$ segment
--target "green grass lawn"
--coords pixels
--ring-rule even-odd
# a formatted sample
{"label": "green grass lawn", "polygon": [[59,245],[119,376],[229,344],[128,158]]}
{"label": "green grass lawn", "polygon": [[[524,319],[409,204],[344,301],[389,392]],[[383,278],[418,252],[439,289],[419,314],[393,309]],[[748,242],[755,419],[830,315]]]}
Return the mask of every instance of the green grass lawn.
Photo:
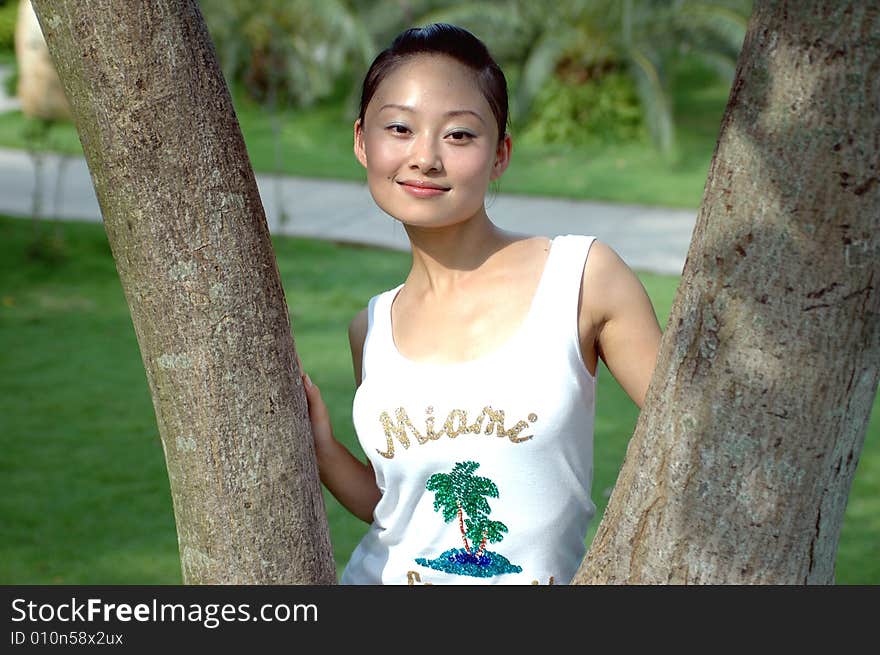
{"label": "green grass lawn", "polygon": [[[136,339],[103,228],[100,224],[62,223],[69,258],[53,266],[25,257],[33,226],[28,220],[0,217],[0,481],[0,584],[177,584],[181,582],[171,500],[161,445]],[[399,284],[408,269],[408,254],[282,237],[272,237],[300,354],[331,408],[336,434],[360,456],[349,415],[354,387],[346,330],[348,322],[373,294]],[[840,541],[837,574],[839,583],[880,584],[880,437],[878,399],[849,500]],[[637,418],[638,410],[603,367],[599,374],[593,497],[598,513],[586,539],[592,539],[620,467]],[[337,565],[342,566],[367,527],[325,494]],[[678,281],[677,276],[640,275],[664,327]]]}
{"label": "green grass lawn", "polygon": [[[575,148],[562,145],[538,145],[519,143],[516,129],[512,130],[514,145],[510,167],[501,179],[499,190],[504,193],[543,195],[617,202],[695,208],[700,203],[729,88],[705,70],[691,65],[682,65],[673,71],[675,80],[674,110],[677,118],[678,155],[672,158],[663,157],[647,142],[638,142]],[[292,175],[362,181],[366,176],[352,153],[352,126],[355,111],[339,102],[298,111],[287,110],[279,115],[277,138],[266,110],[241,97],[236,97],[235,107],[254,169],[259,172],[280,172]],[[19,112],[0,113],[0,147],[26,148],[27,119]],[[50,134],[50,149],[77,154],[82,152],[76,132],[71,123],[54,125]]]}

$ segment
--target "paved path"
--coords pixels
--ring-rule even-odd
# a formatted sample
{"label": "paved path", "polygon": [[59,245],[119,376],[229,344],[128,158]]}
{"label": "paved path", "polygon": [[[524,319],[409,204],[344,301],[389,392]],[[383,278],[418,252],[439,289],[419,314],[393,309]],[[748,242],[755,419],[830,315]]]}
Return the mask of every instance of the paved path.
{"label": "paved path", "polygon": [[[570,233],[594,235],[615,249],[633,269],[663,273],[681,274],[696,218],[696,211],[498,194],[487,201],[489,216],[502,228],[524,233],[552,236]],[[376,207],[364,183],[256,175],[271,233],[381,246],[408,251],[408,241],[403,227]],[[101,221],[101,215],[84,158],[47,155],[44,164],[44,181],[40,202],[42,215],[69,220]],[[34,164],[26,152],[0,148],[0,214],[31,216],[35,183]],[[60,179],[59,206],[55,207],[56,185]],[[282,207],[288,215],[282,224]],[[0,112],[5,100],[0,96]]]}
{"label": "paved path", "polygon": [[[551,236],[570,233],[594,235],[614,248],[631,267],[637,270],[681,274],[695,222],[696,211],[680,210],[500,194],[488,201],[489,216],[503,228],[525,233]],[[349,182],[258,175],[257,180],[271,233],[381,246],[408,251],[408,241],[401,225],[376,207],[365,184]],[[44,180],[40,202],[43,215],[69,220],[101,221],[101,215],[84,158],[47,155],[43,166]],[[34,165],[26,152],[0,148],[0,213],[25,217],[31,215],[35,182]],[[55,208],[56,186],[60,168],[59,206]],[[283,206],[288,215],[282,225],[280,210]]]}

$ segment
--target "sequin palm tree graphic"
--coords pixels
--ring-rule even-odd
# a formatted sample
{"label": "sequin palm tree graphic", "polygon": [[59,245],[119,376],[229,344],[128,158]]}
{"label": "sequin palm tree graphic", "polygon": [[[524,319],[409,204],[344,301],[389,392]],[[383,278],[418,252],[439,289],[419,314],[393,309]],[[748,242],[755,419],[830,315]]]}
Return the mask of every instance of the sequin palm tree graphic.
{"label": "sequin palm tree graphic", "polygon": [[[448,523],[457,518],[464,548],[448,550],[432,561],[422,558],[415,559],[418,564],[447,572],[482,577],[487,577],[504,573],[521,571],[521,567],[513,565],[502,555],[486,550],[486,542],[495,543],[501,541],[508,529],[504,523],[488,518],[491,510],[486,498],[499,496],[498,488],[491,479],[473,475],[479,464],[473,461],[457,462],[450,473],[435,473],[427,480],[426,489],[435,493],[433,508],[442,514],[444,521]],[[473,547],[479,543],[475,553]]]}

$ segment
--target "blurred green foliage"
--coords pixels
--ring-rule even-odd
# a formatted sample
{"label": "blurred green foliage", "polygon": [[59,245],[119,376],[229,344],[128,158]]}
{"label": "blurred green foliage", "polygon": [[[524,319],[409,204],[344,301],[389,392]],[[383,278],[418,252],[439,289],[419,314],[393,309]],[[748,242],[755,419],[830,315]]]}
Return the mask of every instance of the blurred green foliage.
{"label": "blurred green foliage", "polygon": [[7,96],[13,97],[17,95],[18,79],[18,71],[15,67],[10,75],[4,78],[4,90]]}
{"label": "blurred green foliage", "polygon": [[375,46],[359,18],[341,0],[200,0],[200,5],[226,77],[231,83],[243,87],[251,98],[274,108],[280,106],[308,106],[333,94],[340,81],[350,77],[353,71],[366,70],[367,63],[374,54]]}
{"label": "blurred green foliage", "polygon": [[[391,3],[379,1],[373,7],[385,6],[388,16],[382,38],[372,32],[381,44],[389,37],[388,24],[403,27],[439,22],[453,23],[469,30],[484,41],[509,77],[512,122],[517,129],[528,124],[541,109],[540,103],[557,94],[561,87],[581,87],[587,77],[597,81],[605,74],[618,73],[629,77],[635,88],[643,123],[654,145],[670,162],[679,155],[672,104],[674,93],[670,71],[683,53],[699,59],[730,85],[751,10],[752,0],[556,0],[548,12],[548,5],[527,0],[471,0],[461,1],[397,0],[395,13],[388,10]],[[596,89],[563,89],[564,97],[594,93]],[[363,14],[372,31],[377,8]],[[610,92],[603,88],[598,94],[605,96]],[[410,18],[404,25],[399,23],[403,17]]]}
{"label": "blurred green foliage", "polygon": [[583,145],[643,140],[647,135],[637,92],[632,79],[624,73],[616,71],[604,75],[599,79],[577,84],[564,81],[554,76],[545,83],[535,100],[535,107],[528,125],[522,133],[523,141],[533,143]]}
{"label": "blurred green foliage", "polygon": [[18,0],[0,0],[0,51],[14,51],[14,35],[18,9]]}
{"label": "blurred green foliage", "polygon": [[[669,164],[677,159],[682,146],[677,132],[683,117],[675,115],[673,68],[682,57],[696,58],[729,86],[751,9],[751,0],[559,0],[549,12],[544,4],[516,0],[198,0],[227,80],[236,96],[244,95],[268,111],[275,144],[281,143],[281,116],[287,108],[300,109],[330,102],[353,115],[360,92],[360,82],[374,56],[405,28],[435,22],[451,22],[470,30],[485,42],[509,78],[512,128],[532,144],[643,143],[645,134]],[[0,17],[8,15],[10,47],[18,0],[0,0]],[[273,171],[283,171],[285,153],[278,146]]]}

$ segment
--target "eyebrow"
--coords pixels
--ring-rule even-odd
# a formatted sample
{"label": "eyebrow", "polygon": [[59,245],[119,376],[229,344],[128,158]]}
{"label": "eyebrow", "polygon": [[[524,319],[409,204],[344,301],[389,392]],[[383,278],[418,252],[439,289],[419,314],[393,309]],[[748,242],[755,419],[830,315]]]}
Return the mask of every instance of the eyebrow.
{"label": "eyebrow", "polygon": [[[483,117],[475,111],[467,109],[450,110],[443,115],[453,117],[461,115],[473,115],[483,123],[485,124]],[[382,106],[379,110],[380,111],[391,108],[393,109],[397,109],[409,112],[415,112],[414,107],[398,104],[390,103]]]}

